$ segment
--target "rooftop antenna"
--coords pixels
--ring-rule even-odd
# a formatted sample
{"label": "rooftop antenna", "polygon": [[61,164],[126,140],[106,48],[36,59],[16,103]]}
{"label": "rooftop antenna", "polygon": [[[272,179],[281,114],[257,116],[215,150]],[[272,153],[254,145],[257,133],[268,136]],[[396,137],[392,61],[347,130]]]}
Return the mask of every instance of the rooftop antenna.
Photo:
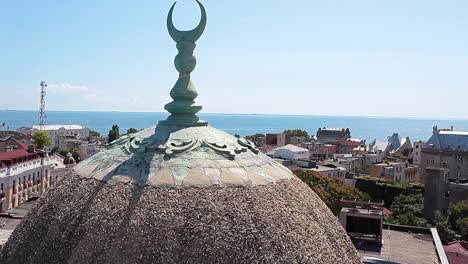
{"label": "rooftop antenna", "polygon": [[39,119],[39,125],[41,130],[42,130],[45,124],[46,115],[45,108],[45,103],[46,91],[47,85],[45,81],[41,81],[40,86],[41,86],[40,99]]}

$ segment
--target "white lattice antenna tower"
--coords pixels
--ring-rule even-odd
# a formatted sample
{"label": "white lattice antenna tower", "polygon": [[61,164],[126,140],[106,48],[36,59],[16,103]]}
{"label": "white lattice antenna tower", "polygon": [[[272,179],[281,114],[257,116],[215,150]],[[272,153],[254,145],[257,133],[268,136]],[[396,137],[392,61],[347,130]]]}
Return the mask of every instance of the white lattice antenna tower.
{"label": "white lattice antenna tower", "polygon": [[42,128],[45,124],[46,115],[45,108],[45,103],[46,91],[47,85],[45,81],[43,81],[40,83],[41,89],[40,96],[40,100],[39,119],[39,126]]}

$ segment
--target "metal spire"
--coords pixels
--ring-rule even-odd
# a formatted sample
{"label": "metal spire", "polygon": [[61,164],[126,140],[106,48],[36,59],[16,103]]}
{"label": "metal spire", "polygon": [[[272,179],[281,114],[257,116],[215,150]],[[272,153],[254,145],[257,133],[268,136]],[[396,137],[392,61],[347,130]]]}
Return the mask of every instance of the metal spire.
{"label": "metal spire", "polygon": [[179,73],[178,80],[172,89],[170,95],[173,101],[165,105],[165,109],[172,114],[164,121],[160,121],[160,124],[187,126],[206,126],[208,123],[199,119],[196,114],[203,108],[195,104],[194,100],[199,95],[190,79],[191,72],[195,69],[196,63],[196,59],[193,53],[196,46],[195,42],[200,38],[205,28],[207,20],[206,11],[203,5],[197,0],[197,2],[201,10],[201,19],[199,24],[195,29],[188,31],[181,31],[175,28],[172,18],[174,7],[176,3],[174,3],[169,12],[167,19],[167,25],[169,33],[172,38],[177,44],[178,53],[174,61],[175,67]]}
{"label": "metal spire", "polygon": [[45,123],[46,116],[45,107],[45,103],[46,91],[47,85],[45,81],[42,81],[40,84],[41,88],[40,95],[40,100],[39,119],[39,124],[41,131]]}

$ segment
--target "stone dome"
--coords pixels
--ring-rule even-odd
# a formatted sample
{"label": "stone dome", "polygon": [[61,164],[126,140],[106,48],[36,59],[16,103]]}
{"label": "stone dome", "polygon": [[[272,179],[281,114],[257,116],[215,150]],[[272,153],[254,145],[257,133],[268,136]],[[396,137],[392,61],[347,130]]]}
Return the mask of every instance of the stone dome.
{"label": "stone dome", "polygon": [[76,162],[72,154],[70,152],[68,153],[67,154],[63,161],[65,165],[71,165],[76,164]]}
{"label": "stone dome", "polygon": [[[195,115],[200,109],[193,101],[197,94],[190,80],[190,72],[181,72],[177,83],[170,94],[174,101],[165,106],[172,115],[157,125],[119,139],[110,144],[107,149],[80,163],[54,188],[39,199],[12,235],[0,253],[0,263],[230,263],[361,263],[360,259],[353,245],[337,219],[315,193],[286,168],[259,151],[253,143],[241,137],[236,137],[210,126]],[[168,21],[168,28],[179,49],[179,57],[187,58],[202,30],[204,25],[187,32],[176,31]],[[181,60],[178,69],[193,71],[195,60]],[[207,20],[201,3],[202,22]],[[190,67],[184,67],[184,61],[188,61]]]}

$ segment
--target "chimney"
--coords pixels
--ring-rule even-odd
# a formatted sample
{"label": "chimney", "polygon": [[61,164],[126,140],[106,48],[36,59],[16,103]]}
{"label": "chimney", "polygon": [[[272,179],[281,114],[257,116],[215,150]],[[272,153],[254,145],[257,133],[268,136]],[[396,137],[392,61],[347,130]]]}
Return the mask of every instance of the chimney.
{"label": "chimney", "polygon": [[28,152],[31,153],[35,153],[36,151],[35,145],[31,144],[29,144],[28,147]]}
{"label": "chimney", "polygon": [[454,126],[452,124],[451,128],[451,131],[454,131]]}

